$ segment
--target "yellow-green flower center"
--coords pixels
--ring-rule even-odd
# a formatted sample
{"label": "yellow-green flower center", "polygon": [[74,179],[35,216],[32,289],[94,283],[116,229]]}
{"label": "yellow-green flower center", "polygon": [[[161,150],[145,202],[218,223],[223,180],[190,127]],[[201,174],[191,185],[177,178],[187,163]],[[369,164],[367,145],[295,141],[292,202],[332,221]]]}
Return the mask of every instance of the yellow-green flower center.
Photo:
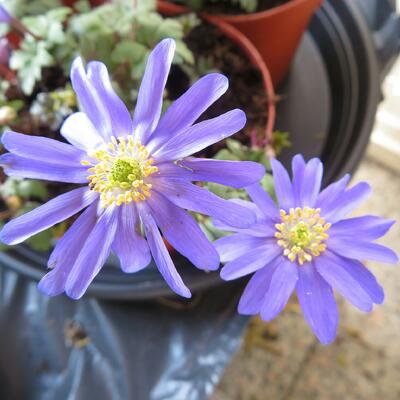
{"label": "yellow-green flower center", "polygon": [[143,179],[143,174],[140,163],[135,159],[116,159],[112,165],[110,173],[108,177],[111,184],[113,184],[116,186],[125,186],[125,184],[131,185],[134,181]]}
{"label": "yellow-green flower center", "polygon": [[145,182],[147,177],[156,172],[158,168],[152,165],[154,160],[150,158],[148,150],[131,136],[126,137],[128,138],[121,137],[117,139],[113,136],[107,147],[99,149],[89,155],[90,158],[97,161],[82,161],[83,165],[91,166],[88,170],[90,174],[88,177],[91,189],[101,193],[100,197],[104,205],[116,204],[118,206],[124,203],[143,201],[150,196],[151,184]]}
{"label": "yellow-green flower center", "polygon": [[320,215],[320,209],[316,209],[305,207],[303,208],[291,208],[288,213],[283,210],[280,211],[281,223],[275,225],[277,230],[275,234],[279,246],[283,247],[283,254],[292,262],[296,261],[301,265],[312,260],[313,257],[316,257],[326,250],[325,240],[329,237],[327,232],[332,224],[326,222]]}

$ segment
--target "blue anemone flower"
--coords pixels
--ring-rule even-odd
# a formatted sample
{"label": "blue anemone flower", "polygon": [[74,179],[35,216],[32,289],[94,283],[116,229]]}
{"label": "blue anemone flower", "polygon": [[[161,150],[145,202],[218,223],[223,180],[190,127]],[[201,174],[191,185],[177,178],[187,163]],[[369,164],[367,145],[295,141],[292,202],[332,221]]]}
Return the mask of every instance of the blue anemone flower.
{"label": "blue anemone flower", "polygon": [[210,181],[239,188],[256,182],[264,175],[264,168],[258,163],[213,160],[188,157],[193,154],[235,133],[245,125],[246,119],[243,111],[236,109],[214,118],[196,123],[201,114],[228,89],[227,77],[215,73],[204,76],[170,106],[160,119],[164,89],[175,49],[175,42],[171,39],[165,39],[157,45],[149,57],[133,118],[122,101],[113,91],[105,64],[96,61],[88,63],[86,72],[80,58],[74,61],[71,70],[71,81],[83,110],[72,115],[62,124],[61,133],[71,145],[42,137],[29,136],[7,131],[2,138],[3,145],[10,152],[1,156],[0,161],[7,175],[85,185],[57,197],[6,224],[0,233],[0,240],[7,244],[16,244],[84,210],[57,244],[50,256],[48,266],[53,269],[43,277],[39,284],[40,291],[50,296],[65,293],[76,300],[82,296],[105,262],[111,249],[119,256],[122,270],[129,273],[139,271],[148,265],[152,255],[160,272],[173,291],[184,297],[190,297],[191,293],[177,272],[160,233],[182,254],[201,270],[216,270],[219,266],[219,255],[192,217],[185,209],[215,217],[232,226],[244,228],[256,222],[256,216],[252,210],[222,199],[191,181]]}
{"label": "blue anemone flower", "polygon": [[241,298],[238,308],[239,313],[247,315],[259,314],[263,320],[268,321],[276,317],[283,309],[295,289],[305,318],[320,342],[327,344],[335,338],[338,321],[338,312],[332,288],[337,291],[356,307],[366,312],[372,311],[373,304],[383,303],[384,295],[382,288],[361,261],[370,260],[388,263],[395,263],[399,260],[393,250],[373,242],[388,231],[394,222],[370,215],[344,219],[370,194],[370,186],[366,183],[359,183],[346,191],[349,174],[320,192],[323,169],[321,161],[315,157],[306,164],[302,156],[297,155],[292,160],[293,178],[292,182],[283,166],[275,159],[271,160],[278,206],[258,184],[252,185],[246,189],[253,202],[234,201],[257,213],[257,223],[250,228],[238,229],[222,221],[215,221],[215,227],[237,233],[217,240],[215,244],[224,265],[221,271],[221,277],[226,280],[236,279],[254,272]]}

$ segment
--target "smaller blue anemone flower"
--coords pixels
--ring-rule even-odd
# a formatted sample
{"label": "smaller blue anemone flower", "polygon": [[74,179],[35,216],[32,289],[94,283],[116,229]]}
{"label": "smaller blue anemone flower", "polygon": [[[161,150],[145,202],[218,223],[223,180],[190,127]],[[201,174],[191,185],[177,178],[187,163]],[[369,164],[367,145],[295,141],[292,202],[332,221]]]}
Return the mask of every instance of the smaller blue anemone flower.
{"label": "smaller blue anemone flower", "polygon": [[11,22],[12,18],[10,14],[7,11],[1,4],[0,6],[0,23],[7,23]]}
{"label": "smaller blue anemone flower", "polygon": [[384,297],[383,290],[374,277],[363,264],[361,260],[372,260],[387,263],[397,263],[398,259],[393,250],[373,242],[388,231],[394,222],[370,215],[343,219],[350,213],[370,194],[370,186],[366,183],[359,183],[346,191],[349,174],[320,192],[323,169],[321,161],[315,157],[306,164],[302,156],[296,155],[292,160],[293,178],[292,182],[283,166],[275,158],[271,161],[278,207],[258,183],[249,187],[247,191],[254,203],[236,200],[237,204],[245,206],[257,213],[257,223],[250,228],[238,229],[220,221],[215,221],[215,227],[237,233],[217,240],[215,244],[224,265],[221,271],[221,277],[226,280],[236,279],[254,272],[241,298],[238,309],[239,313],[246,315],[260,314],[263,320],[268,321],[276,317],[283,309],[295,289],[305,318],[320,342],[327,344],[335,339],[338,322],[338,313],[333,288],[355,306],[366,312],[372,311],[373,304],[382,304]]}
{"label": "smaller blue anemone flower", "polygon": [[265,171],[259,163],[215,160],[189,157],[193,154],[235,133],[245,125],[246,120],[243,110],[236,109],[211,119],[197,122],[202,113],[228,89],[228,81],[225,76],[215,73],[204,76],[170,106],[168,110],[161,116],[163,94],[175,49],[175,41],[166,38],[158,44],[149,56],[133,117],[113,89],[105,65],[99,62],[90,62],[85,70],[81,59],[75,59],[71,69],[71,82],[84,112],[73,113],[63,124],[60,132],[70,144],[60,142],[47,138],[7,132],[2,135],[2,143],[9,152],[0,157],[0,163],[8,175],[79,184],[84,185],[62,195],[6,224],[0,233],[0,240],[7,244],[14,245],[84,210],[58,243],[49,258],[48,265],[52,269],[39,283],[40,290],[51,297],[65,292],[70,298],[79,299],[102,268],[112,248],[119,258],[122,270],[128,273],[139,271],[148,265],[152,255],[159,270],[172,290],[186,298],[192,294],[182,281],[164,244],[160,231],[173,247],[200,269],[215,270],[219,268],[219,255],[187,210],[215,217],[230,225],[244,228],[256,223],[256,216],[252,210],[222,199],[191,181],[210,181],[238,188],[252,184],[261,179]]}

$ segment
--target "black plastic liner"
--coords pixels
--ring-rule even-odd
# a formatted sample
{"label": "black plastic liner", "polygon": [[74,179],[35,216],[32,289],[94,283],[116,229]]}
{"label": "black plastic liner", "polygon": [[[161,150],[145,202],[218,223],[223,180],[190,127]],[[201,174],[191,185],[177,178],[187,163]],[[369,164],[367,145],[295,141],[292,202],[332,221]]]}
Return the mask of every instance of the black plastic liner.
{"label": "black plastic liner", "polygon": [[0,272],[0,342],[0,400],[62,400],[66,399],[81,400],[95,399],[100,400],[160,400],[173,399],[192,400],[205,399],[210,395],[232,354],[238,347],[247,318],[237,315],[236,308],[239,294],[242,289],[240,284],[228,284],[221,288],[209,289],[198,294],[190,301],[164,298],[132,303],[103,301],[92,298],[85,298],[76,302],[62,296],[50,299],[40,294],[34,282],[26,280],[16,273],[2,268]]}

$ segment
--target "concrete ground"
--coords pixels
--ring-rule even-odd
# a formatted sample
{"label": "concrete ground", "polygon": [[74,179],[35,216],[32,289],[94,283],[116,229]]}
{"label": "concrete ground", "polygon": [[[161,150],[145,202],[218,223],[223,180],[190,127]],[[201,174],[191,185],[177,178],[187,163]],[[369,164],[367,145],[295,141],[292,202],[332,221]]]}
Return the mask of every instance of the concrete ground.
{"label": "concrete ground", "polygon": [[[242,346],[228,367],[211,400],[343,400],[396,400],[400,399],[400,268],[371,262],[367,264],[384,288],[386,296],[384,304],[377,307],[369,314],[362,313],[341,299],[339,300],[340,324],[336,341],[331,346],[322,346],[314,337],[303,318],[295,297],[281,315],[270,323],[266,324],[257,319],[252,320],[244,339]],[[356,174],[354,181],[364,180],[369,182],[375,190],[369,200],[360,211],[360,214],[375,214],[400,221],[400,185],[399,172],[388,168],[369,155],[363,162]],[[400,255],[400,224],[398,222],[381,242],[396,250]]]}

